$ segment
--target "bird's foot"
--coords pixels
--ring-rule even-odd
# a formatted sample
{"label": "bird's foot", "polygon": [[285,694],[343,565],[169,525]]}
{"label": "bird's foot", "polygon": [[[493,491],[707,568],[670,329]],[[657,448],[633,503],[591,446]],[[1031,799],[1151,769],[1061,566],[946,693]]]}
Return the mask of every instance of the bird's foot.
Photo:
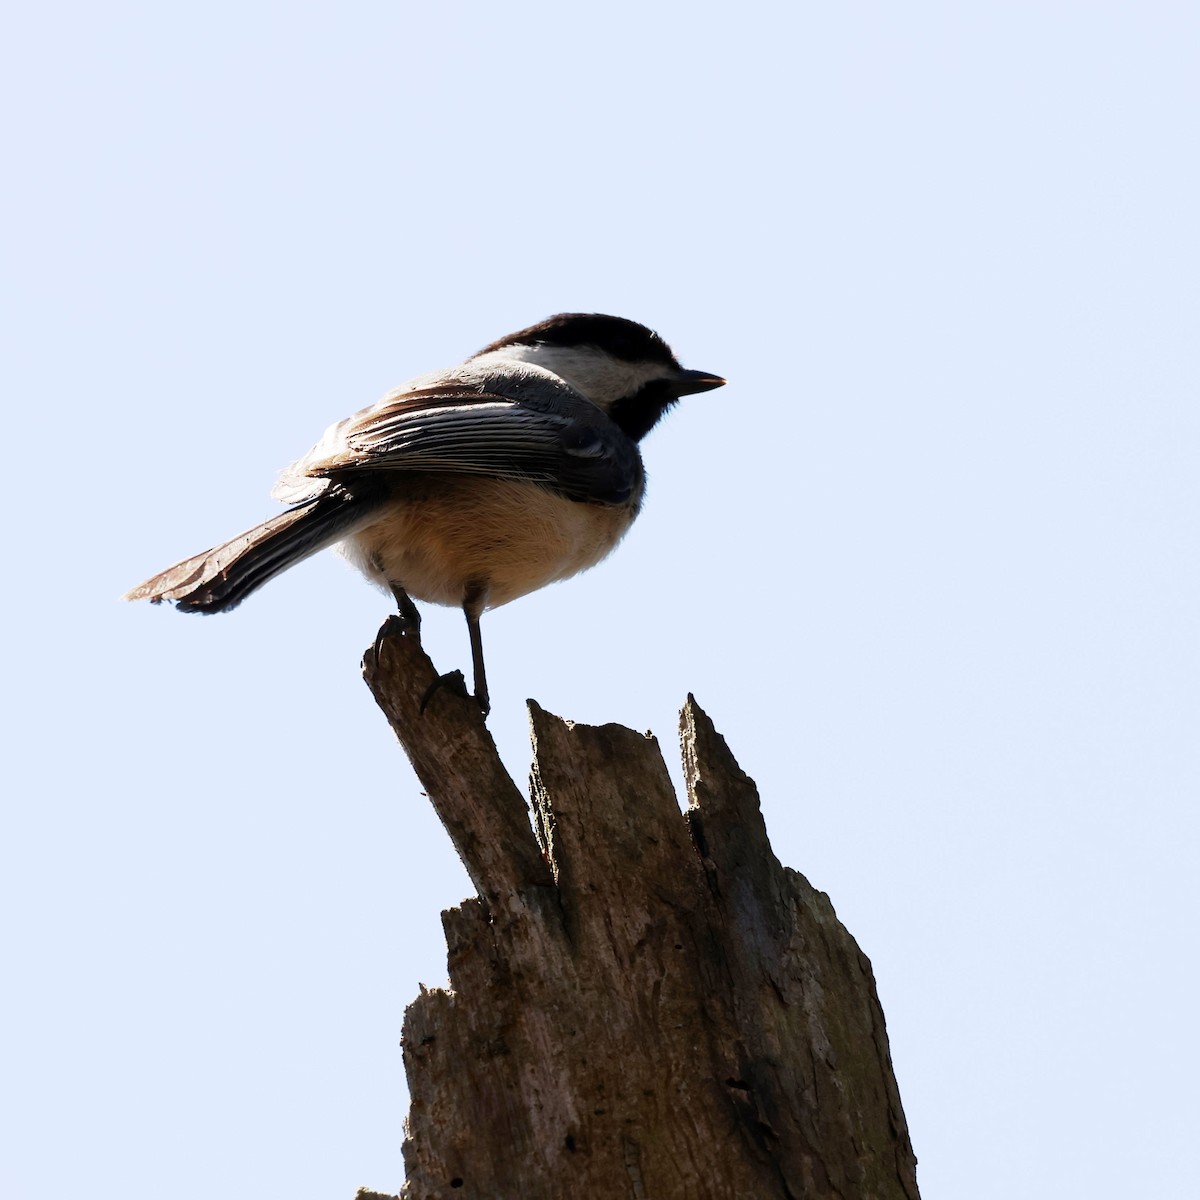
{"label": "bird's foot", "polygon": [[[456,695],[464,699],[473,698],[467,688],[462,670],[455,670],[439,676],[428,686],[422,698],[419,708],[420,714],[424,714],[428,705],[438,691],[445,687]],[[480,705],[482,715],[486,718],[490,711],[490,704],[486,696],[481,698],[477,696],[475,698]]]}
{"label": "bird's foot", "polygon": [[410,632],[409,626],[402,617],[395,615],[389,615],[380,628],[372,647],[371,653],[376,663],[380,661],[383,646],[386,640],[392,637],[399,637],[404,636]]}
{"label": "bird's foot", "polygon": [[429,686],[423,696],[418,710],[423,715],[435,694],[444,687],[465,699],[469,697],[464,675],[459,669],[438,676]]}
{"label": "bird's foot", "polygon": [[397,584],[388,584],[397,603],[398,615],[406,624],[410,626],[413,633],[419,633],[421,623],[421,619],[419,611],[407,592]]}

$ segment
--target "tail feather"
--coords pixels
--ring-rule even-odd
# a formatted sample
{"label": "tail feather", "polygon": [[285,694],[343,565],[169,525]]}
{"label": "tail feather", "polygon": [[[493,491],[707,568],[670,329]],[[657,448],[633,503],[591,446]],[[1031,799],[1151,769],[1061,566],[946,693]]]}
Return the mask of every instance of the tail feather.
{"label": "tail feather", "polygon": [[210,613],[228,611],[279,573],[337,541],[370,519],[382,498],[376,490],[366,493],[335,486],[218,546],[187,559],[150,578],[127,593],[124,600],[174,601],[180,611]]}

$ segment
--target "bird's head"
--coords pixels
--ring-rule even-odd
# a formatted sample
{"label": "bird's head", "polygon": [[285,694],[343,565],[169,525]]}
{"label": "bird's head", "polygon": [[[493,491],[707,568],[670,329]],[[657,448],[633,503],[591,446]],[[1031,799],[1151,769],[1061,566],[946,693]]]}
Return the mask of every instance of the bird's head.
{"label": "bird's head", "polygon": [[476,361],[485,356],[531,363],[553,372],[607,413],[629,437],[640,441],[681,396],[721,387],[726,380],[709,372],[684,369],[661,337],[647,327],[627,319],[601,314],[560,314],[491,343],[475,356]]}

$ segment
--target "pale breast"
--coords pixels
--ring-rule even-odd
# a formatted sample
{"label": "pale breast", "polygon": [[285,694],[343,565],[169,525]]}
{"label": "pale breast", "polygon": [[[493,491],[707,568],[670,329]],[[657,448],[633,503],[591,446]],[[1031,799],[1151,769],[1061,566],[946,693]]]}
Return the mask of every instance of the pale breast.
{"label": "pale breast", "polygon": [[397,583],[417,600],[459,606],[468,588],[486,588],[488,609],[497,607],[552,582],[569,577],[598,563],[616,546],[637,514],[637,505],[609,506],[570,501],[530,483],[455,476],[419,476],[399,483],[395,500],[369,525],[357,531],[342,544],[343,552],[370,578],[382,585]]}

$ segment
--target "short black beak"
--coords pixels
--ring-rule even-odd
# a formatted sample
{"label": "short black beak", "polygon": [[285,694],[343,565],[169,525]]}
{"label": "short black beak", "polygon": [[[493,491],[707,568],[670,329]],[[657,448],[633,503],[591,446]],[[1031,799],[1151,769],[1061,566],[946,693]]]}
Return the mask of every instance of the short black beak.
{"label": "short black beak", "polygon": [[678,396],[693,394],[711,390],[725,385],[726,379],[707,372],[696,370],[681,370],[678,375],[674,384],[673,389]]}

